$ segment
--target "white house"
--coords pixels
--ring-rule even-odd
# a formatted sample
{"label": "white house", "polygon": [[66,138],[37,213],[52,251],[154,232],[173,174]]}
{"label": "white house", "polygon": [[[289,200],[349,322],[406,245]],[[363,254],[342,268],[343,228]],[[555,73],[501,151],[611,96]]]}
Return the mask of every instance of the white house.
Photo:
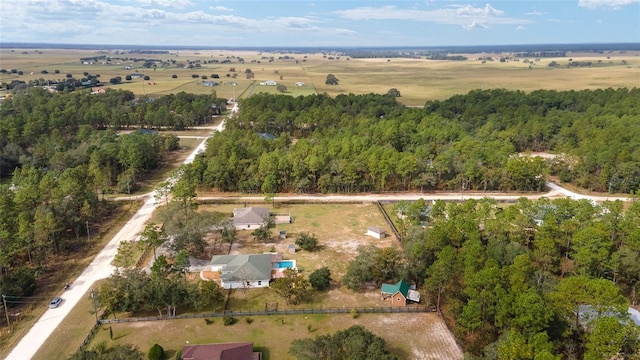
{"label": "white house", "polygon": [[381,239],[387,236],[385,230],[378,227],[372,226],[370,226],[367,231],[366,235],[373,237],[377,239]]}
{"label": "white house", "polygon": [[252,230],[257,229],[266,224],[269,219],[270,214],[268,208],[247,207],[245,208],[235,208],[233,211],[233,217],[232,221],[234,226],[237,230]]}
{"label": "white house", "polygon": [[284,269],[297,269],[295,260],[283,260],[281,254],[277,253],[267,253],[263,254],[220,255],[211,257],[211,271],[220,273],[221,286],[226,289],[251,288],[255,288],[268,287],[270,280],[284,277]]}
{"label": "white house", "polygon": [[269,86],[276,86],[277,84],[277,82],[272,80],[268,80],[261,84],[263,84]]}
{"label": "white house", "polygon": [[296,86],[300,87],[305,85],[305,83],[303,82],[296,82],[295,85]]}
{"label": "white house", "polygon": [[252,254],[250,255],[244,254],[242,255],[225,255],[213,256],[211,262],[211,270],[220,272],[221,286],[225,289],[252,288],[268,287],[271,279],[272,259],[272,254]]}

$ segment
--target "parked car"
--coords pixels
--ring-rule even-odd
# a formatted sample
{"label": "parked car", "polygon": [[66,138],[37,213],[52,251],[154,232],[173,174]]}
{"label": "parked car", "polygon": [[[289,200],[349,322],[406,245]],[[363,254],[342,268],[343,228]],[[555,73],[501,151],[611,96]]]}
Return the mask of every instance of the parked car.
{"label": "parked car", "polygon": [[62,303],[63,299],[59,297],[55,297],[49,304],[49,308],[53,309],[56,308]]}

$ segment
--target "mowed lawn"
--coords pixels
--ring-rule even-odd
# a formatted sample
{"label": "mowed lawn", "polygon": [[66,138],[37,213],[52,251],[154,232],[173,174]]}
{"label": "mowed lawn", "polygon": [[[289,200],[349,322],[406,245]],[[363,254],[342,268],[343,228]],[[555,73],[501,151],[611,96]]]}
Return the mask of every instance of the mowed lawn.
{"label": "mowed lawn", "polygon": [[[353,325],[360,325],[386,340],[387,348],[402,359],[433,359],[446,360],[462,359],[462,353],[454,342],[442,320],[434,313],[421,313],[417,314],[361,314],[355,319],[349,314],[325,315],[291,315],[287,316],[273,315],[251,317],[250,324],[245,317],[237,317],[237,324],[225,327],[221,318],[209,318],[209,323],[204,319],[188,319],[103,325],[97,333],[90,346],[105,341],[107,345],[129,343],[136,345],[146,353],[154,343],[160,344],[172,359],[185,344],[198,344],[222,342],[250,341],[254,343],[254,347],[264,352],[265,360],[295,359],[288,352],[292,340],[334,333],[339,330],[343,330]],[[111,328],[114,340],[110,339],[110,329]]]}
{"label": "mowed lawn", "polygon": [[[218,96],[242,98],[261,92],[279,93],[276,86],[258,85],[267,80],[273,80],[287,87],[286,93],[293,96],[326,93],[332,96],[351,93],[358,94],[374,93],[383,94],[392,88],[398,89],[402,95],[398,100],[405,105],[423,106],[426,101],[443,99],[475,89],[504,88],[514,90],[532,91],[537,89],[574,90],[602,88],[635,87],[640,76],[640,55],[636,52],[614,52],[602,54],[576,53],[560,58],[521,58],[508,62],[498,62],[498,58],[510,54],[462,54],[469,58],[465,61],[449,61],[403,58],[353,59],[343,56],[331,60],[321,54],[289,54],[289,59],[284,59],[284,54],[229,50],[189,51],[167,54],[116,54],[112,52],[82,50],[26,49],[1,49],[2,68],[22,70],[23,74],[0,74],[0,83],[14,80],[63,79],[68,72],[78,79],[84,77],[83,73],[98,74],[107,87],[130,90],[139,95],[159,96],[182,91],[207,95],[214,90]],[[105,65],[98,63],[83,66],[79,58],[101,55],[149,59],[174,60],[182,65],[199,60],[200,68],[158,67],[154,70],[141,68],[142,62],[125,61]],[[134,79],[126,82],[125,75],[136,72],[148,75],[151,80]],[[591,61],[592,67],[567,67],[570,59],[574,61]],[[334,74],[339,80],[339,85],[325,85],[327,74]],[[214,87],[202,86],[202,76],[221,84]],[[116,76],[122,77],[123,84],[111,85],[109,79]],[[490,55],[497,61],[482,62],[478,57]],[[214,59],[219,61],[230,60],[231,64],[209,63]],[[253,79],[246,79],[247,69],[255,75]],[[554,60],[560,66],[553,68],[547,66]],[[219,79],[210,78],[214,74],[219,74]],[[49,71],[47,75],[40,74],[42,70]],[[296,86],[296,82],[303,82],[304,86]],[[59,70],[61,74],[53,74],[54,70]],[[134,66],[130,71],[124,66]]]}

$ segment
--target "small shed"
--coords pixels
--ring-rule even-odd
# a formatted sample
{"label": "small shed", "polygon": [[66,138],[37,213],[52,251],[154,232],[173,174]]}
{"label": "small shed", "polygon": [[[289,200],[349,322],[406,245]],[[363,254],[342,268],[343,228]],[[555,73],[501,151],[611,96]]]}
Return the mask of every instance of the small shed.
{"label": "small shed", "polygon": [[367,231],[366,235],[370,236],[377,239],[381,239],[387,236],[385,230],[375,226],[370,226]]}
{"label": "small shed", "polygon": [[294,244],[289,244],[288,247],[288,253],[293,254],[297,253],[296,252],[296,245]]}
{"label": "small shed", "polygon": [[404,280],[400,280],[397,284],[382,284],[381,289],[381,294],[383,299],[391,298],[392,306],[406,306],[407,298],[409,290],[409,286]]}

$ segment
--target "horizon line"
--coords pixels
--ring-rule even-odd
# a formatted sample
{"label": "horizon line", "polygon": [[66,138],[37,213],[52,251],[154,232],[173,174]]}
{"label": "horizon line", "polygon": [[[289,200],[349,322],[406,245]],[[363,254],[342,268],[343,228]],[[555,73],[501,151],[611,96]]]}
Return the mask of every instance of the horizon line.
{"label": "horizon line", "polygon": [[36,42],[0,42],[0,49],[17,48],[27,49],[33,48],[85,49],[90,50],[146,49],[171,50],[303,50],[379,50],[406,50],[413,49],[436,50],[469,49],[495,49],[534,48],[540,52],[543,48],[550,50],[563,50],[567,51],[576,50],[606,50],[640,50],[640,42],[616,42],[554,43],[516,44],[471,45],[416,45],[394,46],[283,46],[274,45],[254,46],[223,46],[201,45],[158,45],[118,44],[83,44]]}

